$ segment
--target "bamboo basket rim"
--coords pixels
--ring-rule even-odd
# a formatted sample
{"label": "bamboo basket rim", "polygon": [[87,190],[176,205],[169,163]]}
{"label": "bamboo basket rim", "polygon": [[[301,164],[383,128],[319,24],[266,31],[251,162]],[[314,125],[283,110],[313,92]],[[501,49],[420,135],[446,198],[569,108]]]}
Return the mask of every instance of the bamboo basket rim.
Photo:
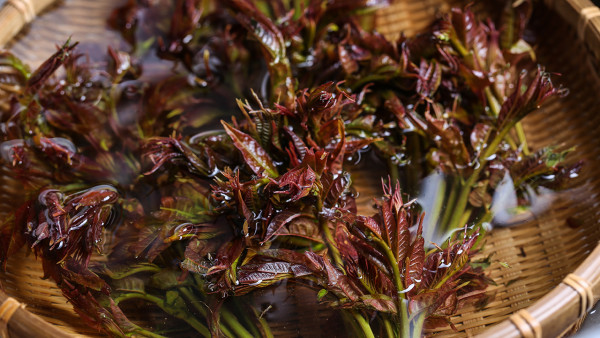
{"label": "bamboo basket rim", "polygon": [[[485,330],[477,337],[520,337],[531,338],[561,336],[568,332],[574,323],[582,320],[600,297],[600,245],[596,244],[595,248],[579,266],[558,285],[528,307],[518,311],[505,320]],[[558,13],[568,24],[575,29],[578,37],[597,63],[600,59],[600,9],[589,0],[543,0],[544,4],[551,10]],[[20,303],[0,290],[0,338],[6,333],[16,336],[29,336],[36,333],[54,337],[72,337],[67,333],[27,310],[24,304]],[[17,35],[17,33],[57,0],[6,0],[3,5],[0,1],[0,20],[3,24],[0,30],[0,50]],[[597,67],[594,76],[598,76]]]}

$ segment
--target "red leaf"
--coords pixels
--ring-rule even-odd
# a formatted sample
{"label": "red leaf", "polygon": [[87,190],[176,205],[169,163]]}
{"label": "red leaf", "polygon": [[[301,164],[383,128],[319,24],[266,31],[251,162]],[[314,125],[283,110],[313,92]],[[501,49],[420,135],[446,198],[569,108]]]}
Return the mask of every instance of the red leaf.
{"label": "red leaf", "polygon": [[188,171],[195,174],[208,175],[210,171],[208,165],[195,154],[189,146],[182,142],[178,138],[168,137],[155,137],[145,140],[142,146],[144,157],[150,159],[153,165],[152,169],[144,173],[144,175],[151,175],[157,171],[166,164],[170,163],[171,165],[184,167]]}
{"label": "red leaf", "polygon": [[269,155],[260,145],[256,140],[223,121],[221,121],[227,133],[233,141],[235,146],[242,154],[247,164],[254,173],[261,176],[265,171],[269,177],[275,178],[279,176],[277,169]]}
{"label": "red leaf", "polygon": [[382,230],[379,224],[376,220],[371,217],[361,217],[360,219],[365,227],[366,227],[370,230],[376,235],[381,238],[382,232]]}
{"label": "red leaf", "polygon": [[478,152],[482,151],[485,144],[489,135],[489,131],[491,128],[489,125],[481,123],[476,124],[471,133],[470,138],[471,145],[474,151]]}
{"label": "red leaf", "polygon": [[275,274],[282,273],[288,273],[290,272],[291,264],[286,262],[268,262],[259,265],[255,267],[256,271],[262,272],[275,273]]}
{"label": "red leaf", "polygon": [[374,308],[375,310],[384,312],[397,313],[396,306],[393,300],[388,297],[381,295],[372,295],[374,296],[368,295],[370,296],[365,296],[361,297],[362,302],[366,305]]}
{"label": "red leaf", "polygon": [[[327,206],[335,206],[342,195],[349,187],[351,180],[349,174],[345,173],[345,174],[340,175],[333,180],[328,188],[328,190],[325,199]],[[324,177],[325,175],[321,176]]]}
{"label": "red leaf", "polygon": [[424,240],[421,235],[422,229],[422,222],[423,218],[422,217],[417,232],[417,236],[415,240],[412,245],[410,254],[407,258],[407,264],[405,272],[405,282],[404,287],[407,289],[411,288],[411,285],[415,285],[412,290],[415,290],[416,283],[420,282],[423,274],[423,270],[425,258],[424,245]]}
{"label": "red leaf", "polygon": [[291,270],[295,277],[299,277],[307,275],[312,274],[312,271],[311,271],[306,267],[303,265],[297,264],[295,264],[291,266]]}
{"label": "red leaf", "polygon": [[352,244],[350,239],[350,235],[348,230],[342,222],[338,222],[336,225],[336,229],[335,236],[336,245],[340,253],[344,260],[348,263],[347,267],[350,269],[354,268],[352,263],[358,262],[359,257],[356,248]]}
{"label": "red leaf", "polygon": [[269,280],[276,277],[277,273],[257,272],[253,271],[249,269],[248,270],[244,269],[238,273],[238,282],[242,284],[252,284],[261,282]]}
{"label": "red leaf", "polygon": [[351,301],[357,301],[359,298],[361,294],[360,290],[353,284],[353,280],[348,277],[349,276],[344,275],[340,273],[341,274],[337,280],[337,285]]}
{"label": "red leaf", "polygon": [[283,191],[277,191],[276,193],[284,194],[289,196],[291,202],[297,201],[304,197],[308,196],[313,187],[317,178],[316,173],[309,166],[301,164],[300,166],[290,170],[280,177],[277,184],[281,188],[287,187],[287,190]]}
{"label": "red leaf", "polygon": [[285,126],[283,129],[289,136],[291,139],[291,141],[295,148],[297,154],[299,155],[298,158],[301,162],[303,160],[306,153],[307,149],[306,145],[300,137],[289,128],[290,127]]}
{"label": "red leaf", "polygon": [[299,212],[291,210],[284,210],[275,216],[270,222],[267,228],[264,240],[263,239],[262,244],[263,244],[271,239],[277,232],[280,229],[284,226],[289,223],[293,220],[303,215]]}
{"label": "red leaf", "polygon": [[342,66],[347,74],[351,74],[359,70],[359,66],[357,62],[346,48],[342,45],[338,45],[338,54],[340,62]]}
{"label": "red leaf", "polygon": [[[343,121],[339,120],[334,120],[335,123],[329,123],[333,128],[329,128],[329,130],[334,129],[338,132],[339,139],[336,146],[333,150],[329,155],[328,166],[329,164],[329,169],[332,173],[337,174],[343,172],[343,163],[345,158],[346,152],[346,146],[345,131]],[[334,134],[328,136],[335,139]],[[321,136],[323,140],[328,140],[323,136]],[[327,130],[324,126],[322,131]]]}
{"label": "red leaf", "polygon": [[66,60],[67,58],[71,56],[70,52],[71,53],[78,43],[71,44],[68,40],[61,48],[41,65],[36,70],[29,79],[27,83],[27,87],[28,92],[32,93],[36,91]]}
{"label": "red leaf", "polygon": [[442,72],[440,64],[433,59],[429,65],[425,60],[422,60],[419,71],[419,75],[417,83],[416,91],[423,97],[427,97],[435,93],[440,85],[441,81]]}
{"label": "red leaf", "polygon": [[503,103],[498,116],[498,130],[502,130],[505,128],[513,125],[531,112],[539,107],[544,101],[553,96],[563,96],[567,93],[564,89],[554,87],[548,74],[543,69],[539,68],[536,73],[534,78],[528,85],[526,91],[521,90],[525,76],[521,76],[518,81],[513,92]]}
{"label": "red leaf", "polygon": [[389,201],[385,201],[381,206],[380,210],[383,223],[383,236],[386,243],[388,247],[392,248],[394,229],[396,224],[393,213],[392,208]]}
{"label": "red leaf", "polygon": [[408,254],[410,247],[410,234],[408,221],[407,217],[406,210],[402,209],[402,210],[398,212],[396,216],[397,226],[397,237],[396,254],[398,263],[401,264],[404,262]]}

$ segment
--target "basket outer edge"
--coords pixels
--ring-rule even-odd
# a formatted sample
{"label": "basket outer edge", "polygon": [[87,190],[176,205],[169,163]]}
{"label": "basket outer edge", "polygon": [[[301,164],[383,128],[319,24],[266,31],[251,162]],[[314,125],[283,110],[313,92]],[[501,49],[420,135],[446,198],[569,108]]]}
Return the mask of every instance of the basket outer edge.
{"label": "basket outer edge", "polygon": [[[0,21],[2,24],[2,28],[0,31],[0,50],[7,43],[28,23],[51,4],[58,0],[7,0],[0,10]],[[32,9],[35,15],[30,17],[30,13],[22,13],[23,8],[27,8]],[[19,4],[21,5],[14,5],[11,3]]]}
{"label": "basket outer edge", "polygon": [[[581,295],[572,288],[563,283],[561,283],[550,292],[530,306],[525,309],[542,328],[542,337],[559,337],[564,335],[580,318]],[[594,296],[594,302],[598,300],[598,296],[600,293],[600,269],[596,268],[600,265],[600,246],[597,246],[584,262],[575,270],[574,274],[579,276],[585,280],[591,285]],[[511,320],[506,320],[490,328],[476,337],[510,338],[515,337],[524,337],[523,334]]]}
{"label": "basket outer edge", "polygon": [[[584,300],[574,289],[561,282],[560,284],[532,305],[525,309],[531,316],[533,321],[532,325],[541,325],[541,337],[562,337],[581,319],[585,317],[586,313],[581,314],[581,304]],[[589,16],[588,13],[598,13],[597,7],[589,0],[544,0],[545,4],[560,15],[567,23],[576,29],[579,37],[593,56],[596,64],[600,58],[600,15]],[[591,287],[594,298],[592,306],[597,302],[600,296],[600,244],[596,247],[584,261],[573,273],[586,281]],[[525,337],[525,332],[520,331],[513,321],[508,319],[493,326],[476,336],[479,337],[506,338]],[[598,67],[594,67],[597,72],[593,75],[598,76]]]}
{"label": "basket outer edge", "polygon": [[[22,13],[19,6],[12,5],[10,1],[6,1],[0,9],[0,21],[2,24],[2,29],[0,29],[0,50],[10,41],[31,21],[41,12],[58,0],[16,0],[15,3],[23,2],[32,9],[35,14],[33,17],[28,17],[27,13]],[[14,337],[47,337],[68,338],[74,337],[61,329],[49,323],[40,317],[30,312],[24,307],[19,307],[13,315],[7,326],[9,336]],[[9,297],[1,289],[0,292],[0,305]]]}
{"label": "basket outer edge", "polygon": [[[72,335],[65,333],[62,329],[50,324],[40,317],[31,313],[23,306],[19,306],[8,322],[8,332],[10,337],[45,337],[68,338],[73,337]],[[0,291],[0,304],[3,304],[9,297],[4,292]]]}

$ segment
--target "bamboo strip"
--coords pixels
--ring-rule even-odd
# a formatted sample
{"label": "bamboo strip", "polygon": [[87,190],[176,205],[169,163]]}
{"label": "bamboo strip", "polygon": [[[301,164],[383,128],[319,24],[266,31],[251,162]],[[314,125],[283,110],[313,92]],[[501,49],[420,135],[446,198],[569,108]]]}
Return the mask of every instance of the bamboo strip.
{"label": "bamboo strip", "polygon": [[33,20],[37,14],[41,12],[56,0],[7,0],[3,7],[0,10],[0,23],[2,23],[0,31],[0,48],[2,47],[14,37],[25,25]]}
{"label": "bamboo strip", "polygon": [[8,332],[11,337],[45,337],[70,338],[71,336],[54,326],[47,323],[47,322],[25,310],[23,306],[12,298],[0,291],[0,304],[18,304],[15,306],[11,307],[11,314],[5,318],[7,322]]}

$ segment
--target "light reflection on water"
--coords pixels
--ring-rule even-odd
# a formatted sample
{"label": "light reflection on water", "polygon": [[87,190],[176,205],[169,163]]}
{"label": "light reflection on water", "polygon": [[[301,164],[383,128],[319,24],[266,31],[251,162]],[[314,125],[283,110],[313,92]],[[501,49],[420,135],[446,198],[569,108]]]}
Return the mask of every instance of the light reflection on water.
{"label": "light reflection on water", "polygon": [[[535,190],[530,186],[526,185],[524,191],[519,194],[510,175],[506,173],[504,177],[494,190],[489,209],[491,213],[490,221],[486,221],[481,224],[487,232],[494,227],[509,227],[518,225],[534,219],[548,210],[557,197],[557,193],[547,188],[539,187]],[[448,207],[448,196],[452,193],[451,189],[456,188],[451,183],[454,178],[446,176],[438,172],[434,172],[421,181],[420,192],[417,200],[419,204],[426,213],[423,225],[423,235],[426,243],[441,243],[446,240],[451,232],[443,232],[442,227],[442,216]],[[485,211],[477,209],[465,226],[473,226]]]}

